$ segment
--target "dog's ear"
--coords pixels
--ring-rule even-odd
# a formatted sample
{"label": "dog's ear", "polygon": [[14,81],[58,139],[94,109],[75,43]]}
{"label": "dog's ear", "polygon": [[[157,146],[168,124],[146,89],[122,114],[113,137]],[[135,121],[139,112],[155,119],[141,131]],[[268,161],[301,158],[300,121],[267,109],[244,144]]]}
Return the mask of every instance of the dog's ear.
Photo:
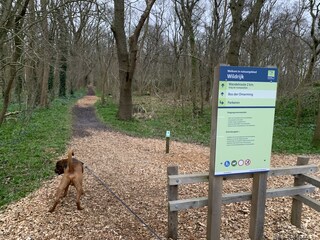
{"label": "dog's ear", "polygon": [[64,167],[65,169],[64,164],[65,166],[64,161],[61,160],[56,163],[55,174],[56,172],[59,176],[60,175],[64,173]]}

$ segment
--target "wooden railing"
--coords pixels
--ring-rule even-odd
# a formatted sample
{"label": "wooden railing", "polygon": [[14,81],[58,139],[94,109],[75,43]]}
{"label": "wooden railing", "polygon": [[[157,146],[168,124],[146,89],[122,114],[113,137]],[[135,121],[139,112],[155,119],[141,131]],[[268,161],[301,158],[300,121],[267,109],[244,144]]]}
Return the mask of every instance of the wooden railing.
{"label": "wooden railing", "polygon": [[[320,212],[320,202],[305,195],[313,192],[316,187],[320,188],[320,179],[309,175],[318,171],[318,167],[312,164],[308,165],[309,158],[305,157],[299,157],[296,166],[273,168],[268,173],[268,177],[272,177],[288,175],[292,175],[294,178],[294,186],[274,189],[267,189],[266,194],[266,198],[271,198],[289,196],[293,197],[291,216],[291,223],[298,227],[301,227],[301,221],[302,203],[303,203]],[[168,238],[177,239],[178,237],[178,211],[193,208],[203,207],[208,205],[208,197],[202,197],[187,199],[178,199],[178,186],[184,184],[191,184],[204,182],[208,182],[209,178],[209,173],[204,173],[188,174],[178,175],[178,166],[169,166],[167,170],[168,178]],[[252,197],[253,191],[259,191],[259,189],[253,189],[252,192],[231,193],[222,195],[222,203],[225,204],[246,201],[251,201]],[[254,174],[236,174],[234,175],[228,175],[223,177],[223,180],[230,180],[252,178]],[[250,229],[256,229],[256,226],[250,226]]]}

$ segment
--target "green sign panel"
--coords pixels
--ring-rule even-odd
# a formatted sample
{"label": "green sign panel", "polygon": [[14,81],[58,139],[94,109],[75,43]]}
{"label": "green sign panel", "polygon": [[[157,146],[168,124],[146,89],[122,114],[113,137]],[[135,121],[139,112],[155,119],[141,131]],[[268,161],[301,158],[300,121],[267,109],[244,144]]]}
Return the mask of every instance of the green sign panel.
{"label": "green sign panel", "polygon": [[216,143],[215,164],[215,175],[222,175],[242,173],[268,171],[270,167],[272,140],[275,108],[277,85],[277,78],[278,72],[277,68],[238,67],[228,66],[220,66],[219,71],[219,91],[217,115]]}

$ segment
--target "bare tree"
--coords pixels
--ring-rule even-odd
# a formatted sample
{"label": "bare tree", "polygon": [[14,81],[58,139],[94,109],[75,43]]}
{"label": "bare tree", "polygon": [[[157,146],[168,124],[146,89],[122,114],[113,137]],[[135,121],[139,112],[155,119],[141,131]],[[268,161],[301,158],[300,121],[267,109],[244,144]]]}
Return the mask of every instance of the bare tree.
{"label": "bare tree", "polygon": [[320,2],[316,3],[318,2],[315,0],[309,0],[309,5],[310,3],[309,10],[312,20],[311,25],[310,34],[312,42],[307,44],[311,50],[311,57],[309,61],[308,69],[305,76],[304,81],[303,79],[304,84],[310,83],[311,79],[312,81],[312,76],[315,64],[317,60],[317,58],[320,53],[320,36],[319,38],[320,26],[319,20],[320,16],[319,14],[320,8]]}
{"label": "bare tree", "polygon": [[4,118],[8,108],[10,99],[10,94],[12,87],[14,81],[16,76],[17,70],[17,63],[22,54],[22,49],[23,49],[21,33],[24,19],[28,7],[29,1],[30,0],[26,0],[24,1],[20,1],[14,5],[12,1],[12,5],[8,8],[14,8],[15,5],[21,6],[21,9],[16,9],[16,14],[15,16],[13,15],[9,17],[13,18],[13,25],[11,26],[13,29],[14,36],[13,55],[11,61],[9,65],[9,78],[4,94],[3,107],[0,113],[0,126],[1,126],[4,120]]}
{"label": "bare tree", "polygon": [[113,33],[105,33],[103,36],[97,24],[97,28],[96,35],[97,33],[96,42],[96,48],[98,56],[97,57],[97,63],[96,68],[98,68],[99,74],[100,75],[95,77],[98,78],[98,79],[101,86],[101,101],[102,105],[106,105],[106,96],[107,90],[111,95],[110,77],[109,75],[110,71],[111,61],[114,57],[113,51],[114,47],[114,40],[112,34]]}
{"label": "bare tree", "polygon": [[145,94],[157,94],[159,89],[160,85],[164,85],[166,77],[164,73],[162,65],[164,61],[166,53],[168,53],[168,49],[164,47],[166,41],[164,37],[167,27],[168,23],[166,22],[165,15],[167,12],[168,5],[168,1],[163,0],[153,7],[153,16],[151,22],[149,17],[146,21],[145,26],[143,29],[141,40],[139,46],[139,50],[137,58],[137,68],[135,80],[135,86],[137,90],[140,95]]}
{"label": "bare tree", "polygon": [[195,26],[196,21],[195,18],[195,9],[200,0],[183,0],[179,1],[174,1],[175,5],[175,10],[181,25],[183,28],[185,37],[188,41],[190,49],[191,67],[191,87],[190,89],[193,115],[197,115],[199,110],[197,103],[197,89],[198,89],[197,85],[199,82],[199,77],[197,73],[198,71],[198,61],[196,45]]}
{"label": "bare tree", "polygon": [[48,47],[50,41],[49,40],[49,35],[48,16],[47,18],[48,13],[47,8],[48,4],[48,0],[42,0],[40,1],[41,5],[41,9],[43,18],[42,19],[41,26],[43,37],[43,41],[45,44],[42,49],[43,60],[42,63],[42,72],[41,85],[40,106],[45,107],[49,106],[48,105],[48,84],[49,78],[50,64],[50,53]]}
{"label": "bare tree", "polygon": [[230,0],[230,6],[232,17],[232,26],[230,32],[230,39],[229,50],[227,56],[227,63],[231,65],[239,65],[239,54],[241,45],[244,37],[250,27],[259,16],[265,0],[256,0],[252,7],[251,6],[250,11],[247,16],[243,19],[244,10],[245,4],[245,0]]}
{"label": "bare tree", "polygon": [[311,17],[311,22],[310,33],[307,38],[303,38],[303,36],[299,37],[305,42],[308,47],[310,51],[310,55],[307,58],[309,59],[305,62],[308,62],[304,76],[300,80],[296,89],[297,102],[296,109],[296,126],[300,125],[303,111],[304,107],[303,100],[305,93],[312,85],[312,79],[316,61],[320,52],[320,39],[318,34],[319,32],[319,25],[316,23],[319,23],[319,17],[320,3],[316,3],[316,0],[309,0],[309,4],[307,6],[306,1],[302,1],[303,8],[309,8],[309,13]]}
{"label": "bare tree", "polygon": [[[315,63],[319,54],[320,54],[320,40],[319,36],[320,28],[320,2],[316,3],[316,0],[311,0],[309,1],[310,5],[310,14],[312,18],[311,30],[310,32],[312,40],[312,44],[309,45],[312,51],[307,73],[305,77],[304,82],[309,83],[311,80],[314,68]],[[319,102],[318,113],[317,117],[316,126],[313,137],[312,142],[313,145],[319,147],[320,145],[320,100]]]}
{"label": "bare tree", "polygon": [[224,62],[223,60],[225,57],[226,39],[227,10],[228,2],[227,0],[211,0],[212,8],[212,19],[210,25],[206,27],[206,32],[205,38],[207,41],[205,56],[203,56],[204,59],[208,58],[207,63],[209,76],[207,77],[205,89],[205,101],[209,102],[211,94],[212,81],[214,74],[214,69],[220,62]]}
{"label": "bare tree", "polygon": [[112,26],[112,30],[114,34],[116,42],[119,68],[120,92],[119,106],[118,117],[121,120],[128,120],[132,118],[132,86],[133,76],[135,71],[136,65],[136,60],[138,49],[138,41],[140,34],[142,28],[145,22],[149,15],[155,0],[147,0],[145,9],[140,17],[139,21],[132,34],[129,38],[129,46],[127,46],[127,40],[124,23],[125,21],[124,11],[125,9],[124,4],[124,0],[114,0],[114,18]]}
{"label": "bare tree", "polygon": [[320,147],[320,100],[319,103],[318,112],[316,122],[316,128],[315,128],[312,140],[312,145],[316,147]]}

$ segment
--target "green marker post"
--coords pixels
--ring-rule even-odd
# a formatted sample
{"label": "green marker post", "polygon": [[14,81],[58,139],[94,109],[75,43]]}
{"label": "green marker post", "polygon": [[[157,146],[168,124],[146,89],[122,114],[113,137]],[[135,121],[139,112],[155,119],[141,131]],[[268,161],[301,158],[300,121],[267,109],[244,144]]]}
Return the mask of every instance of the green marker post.
{"label": "green marker post", "polygon": [[169,148],[170,142],[170,131],[166,131],[166,153],[169,153],[169,150],[170,146]]}

